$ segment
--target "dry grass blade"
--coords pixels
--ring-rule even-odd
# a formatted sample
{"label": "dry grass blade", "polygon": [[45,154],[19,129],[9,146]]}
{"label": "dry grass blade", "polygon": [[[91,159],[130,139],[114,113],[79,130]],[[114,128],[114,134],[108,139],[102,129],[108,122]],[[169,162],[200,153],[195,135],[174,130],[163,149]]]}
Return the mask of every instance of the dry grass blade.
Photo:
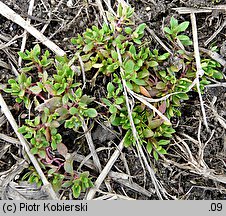
{"label": "dry grass blade", "polygon": [[207,40],[204,42],[205,47],[206,46],[220,33],[226,25],[226,19],[217,30],[218,31],[215,31],[213,35]]}
{"label": "dry grass blade", "polygon": [[101,167],[100,161],[96,152],[95,147],[93,143],[93,142],[90,131],[89,131],[87,126],[84,120],[82,118],[81,122],[82,120],[82,127],[85,134],[86,139],[91,153],[92,155],[95,166],[97,167],[99,172],[101,172],[102,168]]}
{"label": "dry grass blade", "polygon": [[119,156],[124,146],[124,138],[120,143],[115,151],[112,155],[105,167],[104,167],[102,171],[98,177],[94,184],[95,187],[90,189],[85,199],[88,200],[92,200],[94,197],[96,192],[99,188],[102,183],[110,171],[115,162]]}
{"label": "dry grass blade", "polygon": [[7,18],[8,19],[14,22],[23,28],[37,39],[51,50],[56,54],[60,56],[62,56],[66,54],[65,52],[54,43],[47,38],[35,28],[32,26],[27,22],[19,15],[2,2],[0,0],[0,14]]}
{"label": "dry grass blade", "polygon": [[98,7],[100,12],[103,17],[105,23],[108,23],[107,19],[105,15],[105,13],[101,0],[96,0],[96,3]]}
{"label": "dry grass blade", "polygon": [[180,14],[184,14],[197,13],[211,13],[212,11],[212,9],[210,8],[200,8],[200,9],[185,7],[180,7],[176,8],[171,8],[176,11]]}
{"label": "dry grass blade", "polygon": [[45,189],[49,194],[52,199],[58,199],[58,198],[52,187],[52,186],[48,181],[43,172],[37,160],[33,154],[31,154],[29,145],[22,135],[18,132],[18,128],[17,124],[10,111],[3,98],[1,94],[0,95],[0,104],[2,112],[4,113],[9,122],[17,136],[25,150],[29,158],[34,166],[42,181]]}
{"label": "dry grass blade", "polygon": [[191,18],[192,28],[193,38],[194,48],[194,52],[196,63],[196,70],[197,68],[196,75],[196,83],[198,94],[199,94],[200,104],[203,116],[203,121],[206,128],[209,132],[209,129],[207,121],[206,114],[204,106],[204,104],[201,93],[200,88],[199,78],[203,76],[204,72],[201,66],[201,63],[199,51],[198,38],[197,31],[196,18],[194,13],[192,13],[190,14]]}
{"label": "dry grass blade", "polygon": [[139,185],[133,182],[128,181],[130,180],[121,179],[113,178],[113,180],[135,191],[136,191],[141,194],[145,195],[145,196],[149,197],[153,196],[153,195],[155,192],[155,190],[152,190],[151,192],[145,189]]}
{"label": "dry grass blade", "polygon": [[0,134],[0,139],[1,139],[9,143],[17,145],[21,145],[20,141],[14,138],[1,133]]}
{"label": "dry grass blade", "polygon": [[[23,52],[24,52],[26,44],[27,38],[27,31],[25,30],[23,35],[22,44],[21,42],[21,47],[20,51]],[[30,0],[28,11],[28,15],[30,15],[31,17],[32,14],[35,1],[36,0]],[[21,68],[22,61],[22,58],[20,57],[19,56],[18,64]],[[30,25],[30,20],[31,22],[30,18],[27,18],[27,21]]]}

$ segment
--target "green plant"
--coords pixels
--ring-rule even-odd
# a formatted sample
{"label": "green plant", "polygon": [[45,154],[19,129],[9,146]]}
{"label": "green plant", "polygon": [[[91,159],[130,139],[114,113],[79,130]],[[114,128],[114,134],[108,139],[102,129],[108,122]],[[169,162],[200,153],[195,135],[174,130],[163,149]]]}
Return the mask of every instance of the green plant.
{"label": "green plant", "polygon": [[[41,56],[41,49],[39,45],[36,45],[30,52],[26,50],[26,53],[19,53],[23,60],[28,61],[21,73],[16,80],[10,79],[8,82],[10,87],[4,90],[16,97],[16,102],[35,112],[34,118],[25,119],[24,125],[17,130],[32,144],[31,152],[38,157],[41,164],[48,174],[55,189],[58,190],[62,183],[62,182],[67,180],[69,174],[76,179],[80,178],[74,170],[73,163],[67,150],[67,148],[62,142],[62,137],[58,129],[61,125],[65,128],[72,128],[77,131],[82,125],[81,121],[85,119],[93,118],[97,116],[97,111],[93,108],[88,107],[93,100],[93,98],[83,94],[82,90],[79,86],[82,84],[76,82],[75,75],[75,71],[72,70],[69,64],[69,60],[65,57],[56,57],[54,65],[53,59],[48,59],[49,55],[48,50]],[[38,173],[29,171],[25,176],[31,183],[36,182],[39,187],[41,183],[36,174]],[[82,179],[89,179],[87,175],[81,175]],[[58,152],[61,156],[55,156],[54,152]],[[61,174],[63,169],[65,173]],[[30,76],[26,75],[30,72]],[[53,169],[55,173],[51,173]],[[83,187],[81,191],[85,191]]]}
{"label": "green plant", "polygon": [[[111,25],[104,24],[101,28],[94,26],[71,40],[75,47],[75,53],[72,59],[57,56],[53,61],[48,51],[41,55],[41,49],[38,44],[30,51],[19,53],[23,60],[28,61],[17,80],[8,80],[9,86],[5,91],[16,97],[16,101],[30,110],[36,115],[25,120],[24,124],[19,130],[32,145],[32,153],[36,155],[41,165],[56,191],[63,187],[71,187],[75,199],[88,188],[93,186],[87,172],[79,173],[75,171],[73,160],[62,138],[59,128],[70,129],[79,131],[84,121],[94,118],[98,115],[104,115],[115,128],[120,127],[124,136],[124,143],[128,148],[136,143],[132,132],[131,123],[128,117],[128,109],[124,93],[123,80],[127,88],[143,97],[155,99],[153,105],[159,112],[155,112],[137,99],[132,104],[132,118],[141,144],[146,147],[148,153],[158,160],[160,154],[167,154],[166,148],[174,132],[172,125],[162,119],[159,113],[170,119],[176,116],[181,116],[180,107],[182,102],[189,99],[188,92],[193,81],[196,77],[196,69],[193,55],[188,53],[184,50],[180,50],[179,45],[174,47],[174,55],[155,49],[151,50],[147,45],[144,38],[146,24],[135,25],[132,18],[133,10],[129,7],[123,7],[119,4],[117,16],[107,15]],[[188,28],[189,22],[180,23],[172,16],[169,27],[165,27],[166,36],[173,45],[181,43],[185,46],[193,44],[188,36],[183,33]],[[214,61],[204,57],[202,61],[202,66],[205,73],[200,82],[200,89],[204,91],[204,86],[209,83],[207,78],[222,79],[223,75],[219,70],[220,65]],[[106,79],[108,83],[104,84],[107,94],[95,99],[104,107],[94,106],[94,97],[84,94],[94,87],[97,78]],[[87,88],[81,88],[81,75],[84,71],[93,80]],[[26,175],[30,182],[40,182],[36,175],[29,171]]]}
{"label": "green plant", "polygon": [[188,36],[184,34],[178,34],[184,32],[188,27],[190,22],[186,21],[179,24],[177,19],[175,19],[172,15],[170,22],[170,27],[164,27],[164,31],[166,32],[166,37],[171,41],[175,42],[177,39],[181,41],[182,44],[187,46],[188,45],[192,45],[192,42]]}

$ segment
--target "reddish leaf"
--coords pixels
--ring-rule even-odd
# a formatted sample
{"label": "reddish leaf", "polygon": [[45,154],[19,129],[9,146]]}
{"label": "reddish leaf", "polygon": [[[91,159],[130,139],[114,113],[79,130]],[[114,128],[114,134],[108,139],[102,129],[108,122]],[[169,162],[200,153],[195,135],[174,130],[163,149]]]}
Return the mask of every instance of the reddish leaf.
{"label": "reddish leaf", "polygon": [[145,87],[141,86],[139,86],[140,90],[140,93],[145,96],[147,97],[151,97],[150,93],[149,93]]}
{"label": "reddish leaf", "polygon": [[45,133],[46,139],[49,143],[51,140],[51,135],[49,127],[46,127]]}
{"label": "reddish leaf", "polygon": [[164,102],[159,106],[158,110],[163,114],[165,113],[166,109],[166,101],[162,101]]}

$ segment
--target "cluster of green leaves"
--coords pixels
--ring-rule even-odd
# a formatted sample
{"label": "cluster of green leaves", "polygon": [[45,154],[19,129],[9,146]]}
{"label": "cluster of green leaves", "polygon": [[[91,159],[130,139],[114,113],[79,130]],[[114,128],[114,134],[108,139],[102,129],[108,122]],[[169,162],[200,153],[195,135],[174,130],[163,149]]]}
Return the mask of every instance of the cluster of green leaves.
{"label": "cluster of green leaves", "polygon": [[[144,38],[146,24],[136,26],[132,19],[133,9],[119,4],[116,17],[108,13],[110,25],[104,24],[100,29],[96,26],[86,30],[82,35],[78,34],[76,38],[72,38],[71,42],[75,45],[75,54],[72,59],[57,56],[54,61],[47,50],[42,56],[39,44],[34,46],[33,50],[18,54],[27,62],[17,80],[9,79],[9,88],[4,90],[16,97],[16,102],[24,104],[26,108],[34,112],[35,116],[25,120],[25,123],[19,130],[32,145],[32,153],[37,156],[46,174],[51,181],[56,191],[63,187],[71,187],[73,194],[76,198],[88,188],[93,186],[87,172],[79,174],[74,170],[73,160],[63,142],[58,128],[68,128],[78,131],[85,119],[94,118],[98,115],[95,107],[91,107],[94,98],[84,94],[79,81],[81,71],[93,76],[92,82],[99,76],[107,80],[105,97],[96,99],[107,107],[104,113],[114,127],[120,127],[125,135],[124,143],[128,147],[136,143],[133,135],[124,93],[123,81],[128,89],[146,98],[159,99],[169,94],[172,94],[164,100],[157,100],[152,105],[161,113],[169,119],[176,116],[181,116],[180,107],[182,101],[189,99],[188,92],[193,81],[196,77],[196,70],[193,55],[181,49],[181,43],[185,47],[192,44],[190,38],[184,34],[189,25],[187,21],[180,23],[173,16],[170,21],[170,27],[165,27],[166,36],[174,46],[174,55],[156,49],[150,50]],[[166,122],[155,112],[136,99],[133,104],[132,116],[141,144],[146,146],[148,153],[158,160],[160,154],[167,154],[166,147],[170,142],[170,138],[175,131],[170,123]],[[207,78],[222,79],[223,75],[219,70],[220,65],[212,60],[206,58],[202,59],[202,66],[205,73],[200,82],[200,88],[204,91],[204,86],[209,83]],[[40,183],[38,176],[30,171],[25,177],[31,182]]]}
{"label": "cluster of green leaves", "polygon": [[166,32],[166,37],[171,41],[176,41],[177,39],[181,41],[182,44],[186,46],[188,45],[192,45],[192,42],[188,36],[184,34],[178,34],[184,32],[188,27],[190,22],[186,21],[179,24],[177,19],[175,19],[172,15],[170,22],[170,27],[164,27],[164,31]]}
{"label": "cluster of green leaves", "polygon": [[[47,50],[42,56],[40,47],[37,43],[32,50],[24,53],[19,53],[23,60],[28,61],[24,68],[22,68],[21,73],[16,80],[10,79],[8,82],[10,86],[4,90],[16,97],[16,103],[24,104],[26,108],[33,112],[34,116],[26,119],[22,127],[17,130],[32,144],[31,152],[37,156],[45,171],[48,174],[55,189],[60,188],[63,182],[67,180],[69,174],[73,180],[89,181],[89,186],[86,183],[86,187],[82,186],[80,191],[77,187],[75,182],[72,190],[77,192],[73,192],[78,197],[79,192],[91,186],[90,180],[86,174],[76,177],[77,173],[74,169],[72,160],[66,146],[62,142],[62,137],[58,129],[61,125],[65,128],[70,128],[78,131],[85,119],[93,118],[97,116],[97,111],[93,108],[88,107],[94,98],[84,94],[80,87],[81,83],[76,82],[76,78],[75,71],[71,70],[69,59],[65,57],[55,57],[55,64],[53,59],[49,59],[49,53]],[[36,173],[30,171],[24,176],[32,183],[37,183],[38,187],[41,184]],[[58,156],[54,153],[57,152]]]}
{"label": "cluster of green leaves", "polygon": [[[196,76],[196,70],[194,64],[194,57],[188,54],[183,50],[179,50],[180,46],[174,46],[176,55],[172,56],[168,53],[162,53],[156,49],[152,50],[145,44],[144,33],[146,25],[143,23],[137,26],[134,23],[132,19],[133,10],[129,7],[123,7],[120,3],[116,16],[108,15],[110,26],[104,25],[100,29],[95,26],[87,30],[82,34],[71,40],[75,46],[77,59],[80,57],[84,63],[85,72],[93,73],[94,77],[98,75],[105,75],[111,78],[106,87],[107,91],[106,98],[101,99],[103,103],[108,106],[109,120],[113,126],[120,126],[125,132],[125,145],[128,146],[135,144],[129,119],[125,98],[123,91],[122,79],[124,79],[128,88],[137,93],[150,98],[160,98],[168,94],[174,94],[164,101],[154,103],[155,108],[170,119],[175,116],[181,116],[180,108],[181,101],[189,99],[187,93],[192,82]],[[153,154],[154,158],[158,160],[158,155],[167,153],[164,146],[168,144],[171,137],[175,130],[165,122],[156,114],[139,101],[136,101],[132,112],[133,120],[140,139],[142,144],[146,145],[148,152]],[[186,47],[193,43],[188,36],[184,34],[189,25],[188,21],[180,23],[173,16],[170,21],[170,27],[165,27],[166,36],[174,45],[180,42]],[[221,72],[218,71],[218,63],[208,59],[204,59],[202,64],[205,74],[200,82],[202,90],[208,82],[206,77],[221,79]]]}
{"label": "cluster of green leaves", "polygon": [[93,187],[93,184],[90,178],[89,177],[89,173],[87,172],[83,172],[78,178],[66,181],[62,186],[63,187],[67,187],[71,186],[72,188],[73,195],[76,199],[77,198],[79,197],[81,192],[85,192],[87,188]]}

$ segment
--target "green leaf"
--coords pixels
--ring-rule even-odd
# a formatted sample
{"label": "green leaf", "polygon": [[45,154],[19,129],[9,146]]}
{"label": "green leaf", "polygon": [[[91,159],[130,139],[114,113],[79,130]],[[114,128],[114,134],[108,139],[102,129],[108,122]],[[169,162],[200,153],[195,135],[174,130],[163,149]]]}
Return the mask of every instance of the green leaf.
{"label": "green leaf", "polygon": [[114,60],[117,60],[118,59],[118,55],[116,51],[115,50],[111,50],[111,55]]}
{"label": "green leaf", "polygon": [[160,146],[164,145],[168,145],[170,142],[170,140],[159,140],[158,143],[158,145],[162,145]]}
{"label": "green leaf", "polygon": [[109,108],[109,112],[112,113],[112,114],[117,112],[117,108],[113,105],[112,104]]}
{"label": "green leaf", "polygon": [[46,154],[45,150],[40,150],[38,153],[40,157],[44,159],[45,157],[46,159]]}
{"label": "green leaf", "polygon": [[133,73],[134,72],[134,68],[135,64],[133,61],[134,60],[129,59],[131,60],[126,61],[125,66],[124,64],[125,73],[128,74]]}
{"label": "green leaf", "polygon": [[74,173],[73,166],[73,160],[66,160],[64,163],[64,168],[67,173],[73,174]]}
{"label": "green leaf", "polygon": [[124,27],[126,28],[124,29],[126,33],[126,34],[131,35],[132,33],[132,28],[128,27]]}
{"label": "green leaf", "polygon": [[166,77],[166,71],[159,71],[159,75],[160,73],[161,77],[165,78],[163,77]]}
{"label": "green leaf", "polygon": [[107,89],[108,93],[112,95],[115,89],[115,87],[110,81],[107,85]]}
{"label": "green leaf", "polygon": [[43,90],[38,86],[33,86],[28,89],[31,91],[33,92],[31,93],[38,94]]}
{"label": "green leaf", "polygon": [[83,51],[86,53],[92,50],[94,46],[93,42],[90,43],[84,46]]}
{"label": "green leaf", "polygon": [[185,31],[188,27],[189,26],[189,22],[187,21],[186,21],[182,23],[177,26],[175,30],[177,33]]}
{"label": "green leaf", "polygon": [[158,128],[162,123],[162,120],[160,119],[153,119],[155,120],[151,120],[148,125],[149,128],[152,129]]}
{"label": "green leaf", "polygon": [[34,125],[36,126],[40,124],[40,116],[36,116],[34,120]]}
{"label": "green leaf", "polygon": [[122,15],[123,8],[121,3],[120,2],[117,9],[117,13],[118,17],[122,17],[123,13]]}
{"label": "green leaf", "polygon": [[181,40],[181,43],[185,46],[189,46],[193,44],[193,43],[190,39],[188,40]]}
{"label": "green leaf", "polygon": [[133,37],[133,41],[137,44],[140,45],[142,43],[140,39],[134,38]]}
{"label": "green leaf", "polygon": [[77,198],[80,196],[81,190],[81,186],[80,185],[74,186],[73,184],[72,188],[72,192],[74,197]]}
{"label": "green leaf", "polygon": [[34,147],[29,151],[33,154],[37,154],[38,153],[38,149],[35,147]]}
{"label": "green leaf", "polygon": [[24,138],[28,139],[32,138],[32,133],[26,133],[28,134],[24,135]]}
{"label": "green leaf", "polygon": [[98,68],[96,69],[103,67],[103,64],[101,63],[96,63],[91,66],[94,68]]}
{"label": "green leaf", "polygon": [[76,98],[81,98],[82,94],[82,90],[83,89],[79,88],[75,91]]}
{"label": "green leaf", "polygon": [[149,154],[152,152],[153,146],[151,143],[151,142],[148,141],[147,146],[148,147],[146,147]]}
{"label": "green leaf", "polygon": [[134,45],[131,45],[129,49],[129,51],[132,55],[136,55],[136,49]]}
{"label": "green leaf", "polygon": [[57,168],[53,168],[49,170],[48,171],[48,175],[51,175],[57,171]]}
{"label": "green leaf", "polygon": [[74,107],[71,107],[69,111],[70,114],[73,115],[78,114],[78,109]]}
{"label": "green leaf", "polygon": [[146,29],[146,25],[147,24],[143,23],[141,24],[136,28],[136,32],[139,34],[143,34],[144,32],[145,27]]}
{"label": "green leaf", "polygon": [[149,64],[150,67],[155,67],[159,65],[158,62],[154,61],[150,61]]}
{"label": "green leaf", "polygon": [[88,117],[93,118],[97,116],[98,115],[97,111],[93,108],[88,108],[88,109],[83,112],[88,116]]}
{"label": "green leaf", "polygon": [[147,128],[147,130],[146,128],[143,132],[144,137],[147,138],[153,137],[154,133],[152,130]]}
{"label": "green leaf", "polygon": [[163,29],[166,33],[171,34],[172,34],[172,32],[169,27],[164,27],[164,29]]}
{"label": "green leaf", "polygon": [[130,16],[132,16],[134,12],[134,8],[128,7],[127,8],[126,13],[126,18],[128,19],[132,17]]}
{"label": "green leaf", "polygon": [[156,88],[157,89],[162,90],[166,88],[166,84],[160,81],[160,82],[157,83]]}
{"label": "green leaf", "polygon": [[153,155],[155,160],[158,161],[159,157],[157,152],[155,151],[153,151]]}
{"label": "green leaf", "polygon": [[213,78],[221,80],[222,78],[223,80],[223,74],[222,73],[218,71],[214,71],[213,75],[212,76]]}
{"label": "green leaf", "polygon": [[33,69],[32,65],[31,67],[23,67],[21,70],[24,72],[28,72],[32,70]]}
{"label": "green leaf", "polygon": [[20,51],[19,53],[18,51],[18,55],[24,60],[30,60],[30,56],[25,54],[26,53],[24,53]]}
{"label": "green leaf", "polygon": [[176,96],[181,99],[184,100],[188,100],[189,98],[189,96],[185,93],[178,93]]}
{"label": "green leaf", "polygon": [[18,128],[18,133],[22,133],[20,134],[26,133],[26,126],[21,126],[23,127]]}
{"label": "green leaf", "polygon": [[186,35],[178,35],[177,38],[182,41],[190,40],[190,38]]}
{"label": "green leaf", "polygon": [[161,61],[163,61],[167,59],[168,57],[169,59],[170,53],[165,53],[162,55],[158,56],[158,60]]}
{"label": "green leaf", "polygon": [[110,106],[112,104],[108,99],[104,98],[100,99],[104,102],[103,103],[107,105],[108,106]]}
{"label": "green leaf", "polygon": [[170,22],[171,29],[173,29],[178,26],[178,20],[176,19],[172,16]]}
{"label": "green leaf", "polygon": [[149,76],[150,73],[149,72],[147,69],[143,69],[142,71],[138,72],[138,78],[142,79]]}
{"label": "green leaf", "polygon": [[63,188],[67,188],[71,186],[73,183],[72,181],[67,181],[63,183],[62,186]]}
{"label": "green leaf", "polygon": [[119,105],[122,104],[124,101],[124,99],[120,97],[121,98],[116,98],[115,102],[117,102],[115,103]]}
{"label": "green leaf", "polygon": [[40,45],[38,44],[36,44],[33,49],[34,55],[37,57],[40,55],[41,51]]}
{"label": "green leaf", "polygon": [[167,151],[164,149],[162,148],[156,151],[160,154],[167,154]]}
{"label": "green leaf", "polygon": [[136,79],[132,81],[135,81],[133,82],[140,86],[145,86],[146,84],[146,82],[144,80],[140,79]]}

